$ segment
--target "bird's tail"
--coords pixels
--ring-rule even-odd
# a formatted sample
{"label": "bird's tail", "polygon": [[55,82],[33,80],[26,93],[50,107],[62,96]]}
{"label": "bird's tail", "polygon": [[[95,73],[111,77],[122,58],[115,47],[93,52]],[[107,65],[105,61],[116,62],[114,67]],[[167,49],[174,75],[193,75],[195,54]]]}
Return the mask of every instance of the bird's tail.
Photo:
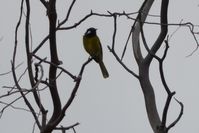
{"label": "bird's tail", "polygon": [[102,74],[104,78],[108,78],[109,76],[109,74],[102,60],[100,63],[99,61],[99,64]]}

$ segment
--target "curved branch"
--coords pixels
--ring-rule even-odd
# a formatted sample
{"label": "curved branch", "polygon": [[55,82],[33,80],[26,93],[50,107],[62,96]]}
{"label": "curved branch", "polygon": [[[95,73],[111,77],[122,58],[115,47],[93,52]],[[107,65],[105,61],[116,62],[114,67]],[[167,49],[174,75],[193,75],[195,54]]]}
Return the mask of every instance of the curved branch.
{"label": "curved branch", "polygon": [[182,116],[183,115],[184,107],[183,103],[181,102],[176,99],[175,99],[180,105],[181,109],[180,113],[174,122],[169,125],[166,130],[168,132],[171,128],[175,126]]}
{"label": "curved branch", "polygon": [[[149,76],[149,70],[150,64],[154,56],[155,57],[159,60],[159,58],[155,54],[159,48],[167,33],[167,25],[163,25],[168,23],[167,22],[167,16],[168,0],[162,0],[161,13],[161,25],[161,31],[155,43],[150,50],[147,45],[142,28],[145,21],[148,13],[154,1],[153,0],[149,0],[144,2],[139,12],[140,12],[133,26],[132,37],[133,48],[136,61],[137,61],[139,68],[139,79],[143,93],[144,95],[146,108],[149,121],[154,132],[158,133],[166,128],[161,129],[157,127],[160,127],[162,123],[161,121],[157,110],[155,96],[153,87],[151,84]],[[145,47],[148,52],[148,55],[143,59],[140,47],[139,37],[140,33],[141,33],[143,41]]]}
{"label": "curved branch", "polygon": [[109,15],[110,14],[113,16],[114,20],[114,29],[112,39],[112,47],[108,46],[108,48],[110,51],[114,56],[118,62],[122,65],[125,70],[137,78],[139,78],[139,76],[127,67],[122,61],[123,60],[119,58],[115,51],[115,41],[117,29],[117,14],[111,14],[109,11]]}
{"label": "curved branch", "polygon": [[63,117],[65,113],[65,112],[68,108],[74,99],[76,95],[76,93],[78,89],[82,78],[83,72],[86,66],[92,59],[93,58],[89,58],[82,66],[78,76],[75,81],[76,83],[70,97],[67,102],[64,106],[62,110],[61,117]]}
{"label": "curved branch", "polygon": [[82,79],[83,72],[85,68],[85,67],[92,59],[93,58],[89,58],[82,66],[78,76],[75,81],[76,83],[73,89],[69,98],[66,103],[63,107],[63,108],[60,113],[56,120],[55,120],[50,123],[48,123],[46,127],[44,128],[46,129],[43,129],[42,133],[48,133],[54,129],[60,121],[64,118],[66,110],[67,110],[73,101],[75,97],[79,87],[80,83]]}
{"label": "curved branch", "polygon": [[139,11],[139,13],[136,19],[135,20],[135,21],[132,28],[132,40],[133,52],[136,60],[139,65],[140,61],[141,63],[143,59],[140,47],[139,34],[140,36],[140,30],[143,25],[142,26],[140,22],[145,22],[145,21],[147,17],[147,15],[154,1],[155,0],[145,0],[142,5]]}
{"label": "curved branch", "polygon": [[32,54],[30,53],[29,32],[29,28],[30,24],[29,26],[30,18],[30,1],[28,0],[26,0],[27,13],[26,17],[25,28],[25,40],[26,48],[27,64],[28,72],[29,76],[29,80],[32,88],[35,88],[35,90],[31,91],[33,92],[33,95],[38,107],[39,107],[42,113],[45,113],[46,112],[42,104],[41,103],[41,102],[37,93],[36,90],[35,86],[37,84],[34,81],[33,71],[32,66]]}
{"label": "curved branch", "polygon": [[58,66],[60,65],[53,64],[53,63],[48,61],[44,59],[42,59],[38,56],[37,55],[33,55],[34,57],[42,62],[46,63],[50,65],[52,65],[56,67],[68,75],[73,79],[75,80],[76,78],[76,76],[75,76],[71,73],[62,67]]}
{"label": "curved branch", "polygon": [[[17,42],[18,29],[21,23],[22,14],[23,8],[23,4],[24,0],[22,0],[21,3],[21,10],[19,20],[16,27],[15,32],[15,44],[13,54],[13,58],[11,63],[12,71],[14,82],[17,88],[19,89],[20,93],[24,100],[26,104],[30,110],[36,122],[38,127],[41,128],[41,126],[36,114],[33,107],[32,106],[28,100],[23,92],[21,87],[18,82],[15,71],[15,63],[17,50],[18,40]],[[26,3],[28,7],[28,2],[30,1],[26,0]],[[27,21],[26,24],[27,26]]]}
{"label": "curved branch", "polygon": [[57,27],[61,27],[65,22],[66,24],[66,22],[68,19],[70,15],[72,9],[76,1],[77,0],[73,0],[68,10],[66,17],[63,21],[59,23]]}
{"label": "curved branch", "polygon": [[[145,103],[146,108],[149,121],[152,128],[155,133],[157,133],[157,128],[159,124],[160,126],[161,121],[158,113],[155,100],[155,96],[154,91],[149,78],[149,64],[145,63],[143,59],[140,47],[139,37],[143,24],[142,22],[145,22],[147,15],[154,1],[152,0],[147,0],[149,1],[145,1],[140,9],[139,13],[135,22],[133,26],[132,33],[132,42],[134,55],[138,65],[139,69],[139,79],[142,90],[144,95]],[[143,12],[145,13],[142,13]]]}
{"label": "curved branch", "polygon": [[[169,0],[162,0],[161,9],[160,20],[161,26],[161,30],[159,35],[157,39],[153,45],[151,49],[151,53],[155,54],[157,52],[165,38],[167,34],[168,30],[168,18],[167,16],[168,12],[168,8]],[[151,62],[153,58],[154,57],[150,55],[152,54],[148,54],[146,57],[146,61],[149,63],[151,63]]]}
{"label": "curved branch", "polygon": [[38,127],[39,127],[40,130],[41,128],[41,126],[36,114],[36,113],[34,109],[26,97],[22,90],[22,89],[18,83],[15,71],[14,67],[15,69],[15,66],[13,62],[12,63],[12,70],[14,81],[16,86],[20,91],[20,93],[26,104],[30,110],[36,122]]}

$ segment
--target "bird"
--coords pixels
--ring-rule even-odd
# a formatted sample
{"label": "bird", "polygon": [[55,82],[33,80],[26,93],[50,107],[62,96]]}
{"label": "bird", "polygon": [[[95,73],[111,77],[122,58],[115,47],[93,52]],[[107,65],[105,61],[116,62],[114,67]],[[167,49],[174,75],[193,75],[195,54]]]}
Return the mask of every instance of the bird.
{"label": "bird", "polygon": [[85,51],[95,60],[95,62],[99,64],[102,74],[104,78],[108,78],[109,76],[109,74],[104,64],[103,59],[103,52],[100,40],[98,36],[97,35],[96,30],[98,29],[91,27],[87,29],[83,37],[83,43]]}

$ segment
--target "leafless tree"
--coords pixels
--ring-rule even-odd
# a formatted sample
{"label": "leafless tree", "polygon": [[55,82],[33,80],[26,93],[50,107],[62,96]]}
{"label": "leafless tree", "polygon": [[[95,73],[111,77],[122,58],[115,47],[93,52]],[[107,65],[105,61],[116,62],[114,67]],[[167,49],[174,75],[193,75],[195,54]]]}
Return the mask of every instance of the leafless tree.
{"label": "leafless tree", "polygon": [[[147,113],[150,124],[154,132],[155,133],[167,133],[169,129],[175,125],[181,117],[183,112],[183,105],[180,101],[179,103],[181,106],[181,111],[179,115],[175,121],[167,127],[166,126],[167,114],[170,102],[171,102],[172,97],[175,93],[176,92],[171,92],[166,82],[164,77],[163,66],[163,62],[166,56],[169,47],[168,44],[168,40],[166,40],[165,39],[167,34],[168,28],[168,23],[167,16],[168,6],[169,0],[162,0],[160,15],[160,32],[156,40],[151,48],[149,48],[144,35],[143,26],[148,15],[151,7],[152,6],[154,1],[152,0],[146,0],[142,5],[140,9],[137,17],[133,25],[129,37],[131,34],[132,38],[132,44],[134,56],[136,60],[139,69],[139,73],[137,74],[132,71],[131,71],[122,63],[122,59],[119,59],[117,55],[114,50],[114,47],[110,48],[109,48],[112,52],[116,58],[124,67],[127,71],[128,71],[139,80],[144,96]],[[159,62],[159,70],[162,82],[168,95],[165,105],[162,117],[162,120],[160,117],[157,110],[155,96],[153,87],[150,81],[149,72],[149,68],[151,63],[153,59],[157,59]],[[164,40],[165,40],[166,47],[165,51],[162,58],[156,56],[156,53],[162,44],[163,44]],[[140,35],[141,33],[141,38],[143,41],[144,46],[146,49],[148,53],[144,58],[143,56],[140,47]],[[114,33],[113,40],[116,40],[115,39],[115,35]],[[113,41],[113,45],[111,46],[114,46],[114,41]],[[115,34],[116,32],[116,27],[115,29]]]}
{"label": "leafless tree", "polygon": [[[112,40],[112,45],[107,47],[119,63],[126,71],[139,80],[144,96],[147,113],[149,121],[154,133],[167,133],[180,119],[183,113],[183,104],[176,99],[180,106],[181,110],[175,121],[167,126],[167,115],[170,103],[175,93],[170,90],[166,82],[164,75],[163,64],[166,57],[169,46],[169,42],[167,36],[168,26],[172,25],[179,26],[185,26],[189,27],[190,31],[198,45],[193,28],[195,26],[191,23],[169,24],[167,19],[169,0],[162,0],[160,10],[160,23],[147,22],[146,19],[155,0],[145,0],[140,8],[138,12],[131,13],[121,12],[123,13],[113,12],[107,12],[107,14],[103,14],[95,13],[92,11],[73,25],[66,27],[64,25],[69,19],[72,9],[75,4],[76,0],[73,0],[69,7],[64,19],[61,21],[57,20],[56,0],[40,0],[41,3],[46,10],[48,21],[49,30],[48,34],[35,49],[31,50],[30,19],[31,7],[30,0],[21,0],[21,6],[19,19],[16,26],[15,33],[15,42],[12,61],[11,63],[12,69],[12,73],[15,85],[9,88],[11,90],[6,94],[0,96],[0,98],[8,97],[16,93],[20,93],[20,97],[9,103],[5,103],[5,107],[1,111],[1,116],[6,108],[13,105],[14,102],[22,98],[33,116],[37,126],[41,133],[50,133],[54,130],[59,130],[63,132],[69,129],[73,129],[74,132],[76,132],[74,127],[78,125],[78,122],[70,126],[63,127],[58,124],[63,120],[66,111],[73,101],[82,79],[82,75],[86,66],[92,59],[90,58],[81,65],[78,77],[59,65],[63,62],[59,60],[57,50],[57,31],[63,30],[67,30],[78,27],[89,18],[95,16],[113,18],[114,22],[113,24],[114,28]],[[158,113],[156,105],[156,101],[154,93],[154,89],[149,76],[150,67],[152,60],[157,60],[159,63],[159,71],[162,83],[167,94],[168,94],[161,118]],[[18,45],[18,30],[21,25],[24,10],[25,8],[25,38],[24,36],[26,50],[27,68],[21,76],[17,78],[16,71],[19,65],[16,65],[16,57]],[[130,31],[129,35],[122,54],[121,59],[115,51],[115,45],[117,30],[117,24],[118,16],[122,16],[133,22]],[[59,77],[63,73],[67,75],[75,81],[74,87],[69,98],[62,105],[60,98],[57,85],[57,81]],[[160,32],[151,48],[149,47],[145,38],[143,26],[146,24],[160,25]],[[134,56],[136,60],[139,72],[138,74],[132,71],[123,61],[126,52],[127,44],[131,43]],[[50,92],[52,100],[53,110],[52,116],[47,119],[48,109],[43,104],[39,94],[41,90],[41,86],[45,86]],[[48,62],[47,58],[42,58],[36,54],[49,40],[50,59]],[[31,85],[31,89],[27,89],[22,87],[19,82],[26,72],[28,75],[28,80]],[[158,57],[156,54],[159,49],[162,45],[166,46],[162,57]],[[33,106],[31,101],[26,97],[31,92],[38,107]],[[44,77],[44,71],[43,66],[47,64],[49,68],[48,77]],[[142,43],[147,51],[147,55],[144,57],[140,48]],[[131,17],[136,14],[136,18]],[[62,72],[57,73],[57,69]],[[39,108],[39,112],[35,111]]]}

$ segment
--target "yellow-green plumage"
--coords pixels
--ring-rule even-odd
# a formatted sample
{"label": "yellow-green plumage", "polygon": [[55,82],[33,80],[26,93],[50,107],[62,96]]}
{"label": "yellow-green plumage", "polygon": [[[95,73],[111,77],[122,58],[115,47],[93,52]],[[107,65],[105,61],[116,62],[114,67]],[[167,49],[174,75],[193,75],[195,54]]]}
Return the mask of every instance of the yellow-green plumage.
{"label": "yellow-green plumage", "polygon": [[89,28],[86,32],[84,36],[83,37],[83,42],[85,50],[89,53],[92,58],[98,63],[100,67],[104,78],[110,77],[109,76],[108,72],[103,62],[103,56],[102,47],[99,39],[97,35],[96,34],[96,29],[94,28]]}

